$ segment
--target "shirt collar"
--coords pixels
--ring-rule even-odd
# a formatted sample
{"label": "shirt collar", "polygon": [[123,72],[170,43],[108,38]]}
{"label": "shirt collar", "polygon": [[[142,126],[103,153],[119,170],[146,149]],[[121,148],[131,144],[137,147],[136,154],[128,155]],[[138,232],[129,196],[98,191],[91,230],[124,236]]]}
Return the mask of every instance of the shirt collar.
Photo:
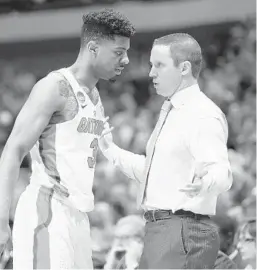
{"label": "shirt collar", "polygon": [[179,108],[185,104],[190,102],[195,96],[195,94],[200,92],[201,91],[198,85],[199,84],[195,84],[191,86],[183,89],[175,93],[170,99],[170,101],[174,107],[175,108]]}

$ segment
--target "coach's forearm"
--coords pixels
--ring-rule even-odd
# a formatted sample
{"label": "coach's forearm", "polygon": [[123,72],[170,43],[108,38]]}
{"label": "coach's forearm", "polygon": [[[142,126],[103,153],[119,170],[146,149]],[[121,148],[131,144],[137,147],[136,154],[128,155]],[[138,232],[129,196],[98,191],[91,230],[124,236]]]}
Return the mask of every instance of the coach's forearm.
{"label": "coach's forearm", "polygon": [[116,167],[120,169],[124,174],[130,178],[138,181],[141,182],[143,178],[143,175],[145,163],[145,156],[143,155],[135,154],[129,151],[120,148],[116,145],[113,142],[107,150],[103,152],[104,156]]}
{"label": "coach's forearm", "polygon": [[0,162],[0,222],[0,226],[5,226],[9,221],[9,215],[10,207],[13,195],[13,192],[19,175],[19,171],[22,160],[22,155],[20,155],[19,151],[13,147],[8,147],[8,145],[7,144],[2,154]]}

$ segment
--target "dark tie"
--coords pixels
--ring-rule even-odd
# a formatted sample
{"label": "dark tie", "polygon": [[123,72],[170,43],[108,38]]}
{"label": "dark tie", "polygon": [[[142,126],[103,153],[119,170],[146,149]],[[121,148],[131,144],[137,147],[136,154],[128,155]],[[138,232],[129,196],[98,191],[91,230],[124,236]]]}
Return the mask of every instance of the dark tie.
{"label": "dark tie", "polygon": [[171,104],[170,100],[165,100],[165,101],[161,109],[160,115],[154,130],[150,138],[148,147],[146,155],[144,174],[142,183],[140,185],[139,193],[137,199],[137,203],[138,207],[141,205],[145,197],[145,195],[148,179],[150,169],[155,149],[156,142],[163,126],[167,117],[168,114],[172,108],[172,104]]}

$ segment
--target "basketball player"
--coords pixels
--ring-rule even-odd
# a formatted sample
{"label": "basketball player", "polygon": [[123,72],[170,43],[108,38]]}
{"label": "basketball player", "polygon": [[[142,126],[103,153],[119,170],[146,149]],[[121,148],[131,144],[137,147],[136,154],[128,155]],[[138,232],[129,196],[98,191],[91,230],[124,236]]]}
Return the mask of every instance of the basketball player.
{"label": "basketball player", "polygon": [[29,97],[18,116],[11,134],[3,151],[0,163],[0,253],[4,250],[5,244],[10,236],[10,230],[8,225],[10,204],[12,199],[12,194],[19,172],[20,165],[25,155],[31,150],[32,164],[32,173],[30,184],[21,196],[16,210],[13,233],[13,243],[14,269],[29,269],[46,268],[50,269],[71,268],[92,268],[90,236],[88,217],[86,213],[93,209],[94,203],[92,188],[98,144],[98,139],[102,132],[104,121],[104,112],[96,85],[99,79],[110,80],[121,73],[125,65],[129,63],[127,52],[130,46],[130,38],[135,32],[134,28],[127,18],[121,14],[112,10],[96,11],[83,16],[83,21],[80,52],[76,61],[72,66],[52,72],[35,85]]}

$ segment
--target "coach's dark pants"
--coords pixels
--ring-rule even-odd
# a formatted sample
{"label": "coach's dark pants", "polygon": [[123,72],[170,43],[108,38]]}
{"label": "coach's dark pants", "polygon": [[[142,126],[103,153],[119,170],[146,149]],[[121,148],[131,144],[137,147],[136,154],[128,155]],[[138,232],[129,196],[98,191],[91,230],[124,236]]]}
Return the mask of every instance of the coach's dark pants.
{"label": "coach's dark pants", "polygon": [[146,234],[144,240],[144,250],[140,262],[139,269],[213,269],[216,260],[220,244],[217,226],[213,222],[210,218],[206,216],[198,219],[192,217],[172,215],[172,216],[164,220],[151,221],[146,223]]}

